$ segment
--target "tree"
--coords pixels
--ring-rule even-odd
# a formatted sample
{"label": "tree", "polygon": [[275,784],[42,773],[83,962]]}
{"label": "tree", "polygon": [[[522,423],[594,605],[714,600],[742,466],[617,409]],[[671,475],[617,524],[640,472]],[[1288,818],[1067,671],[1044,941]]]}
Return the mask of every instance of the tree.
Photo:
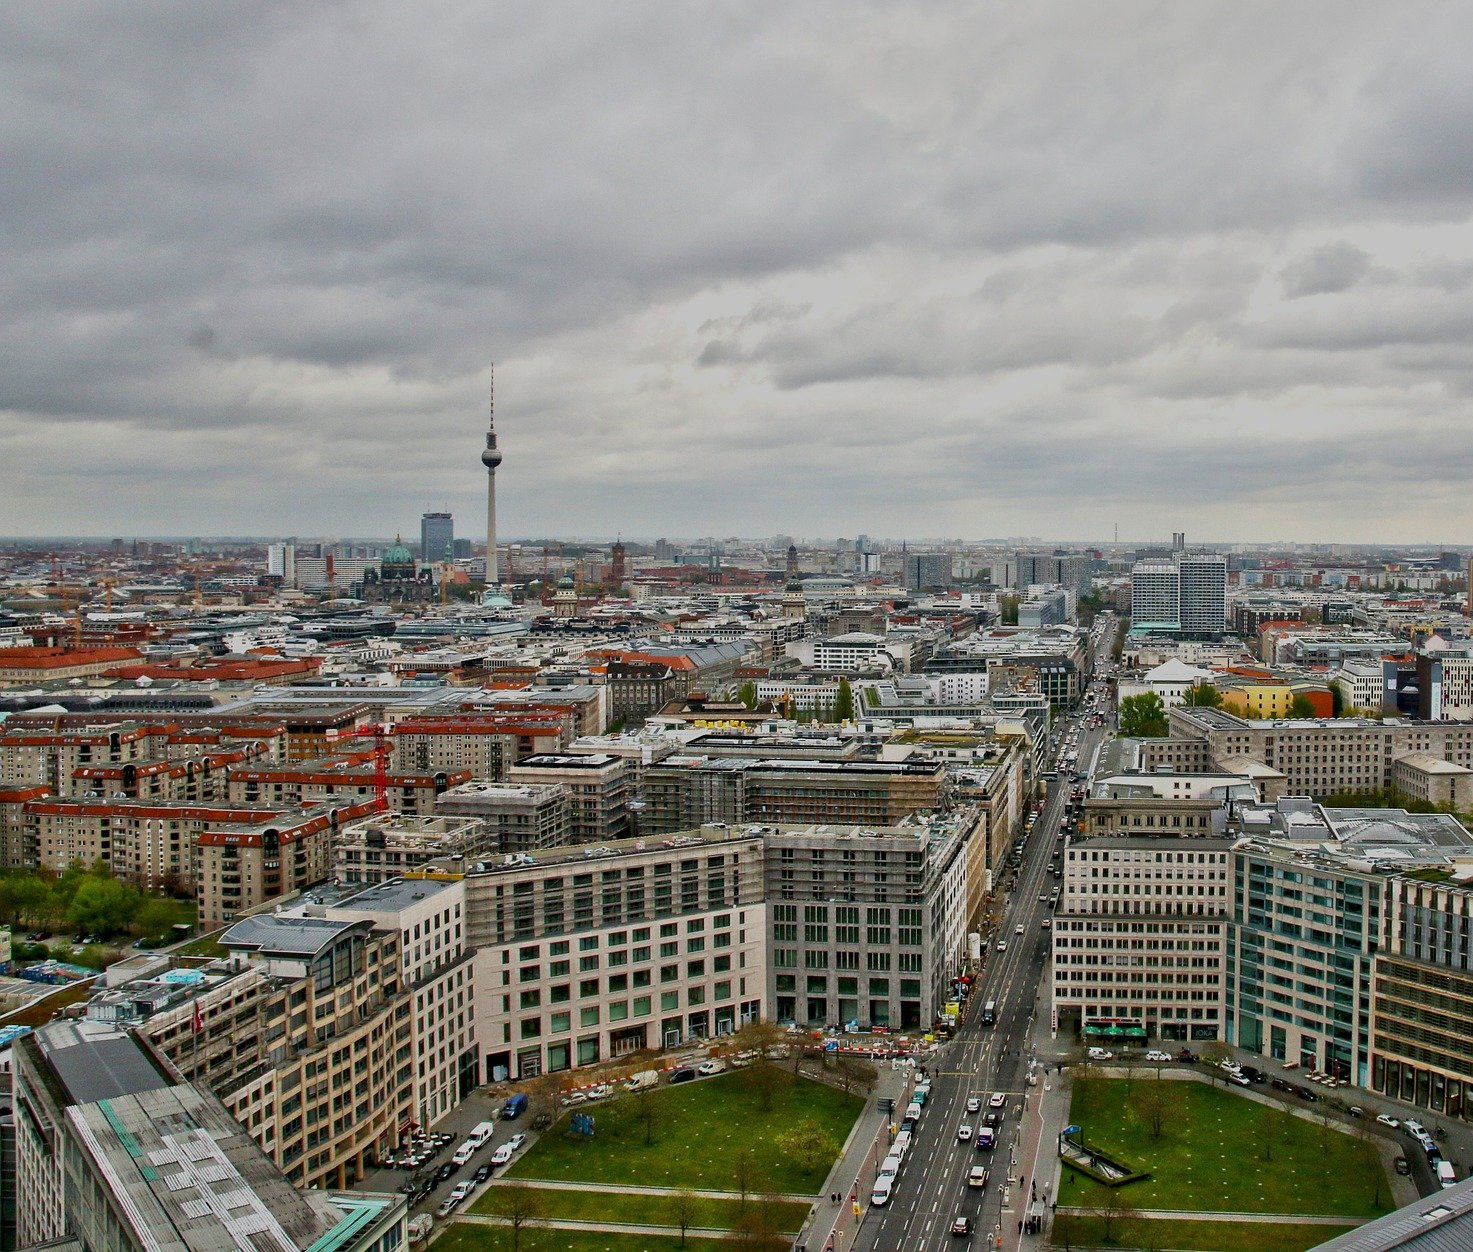
{"label": "tree", "polygon": [[1288,1115],[1275,1104],[1271,1103],[1263,1105],[1259,1123],[1259,1137],[1265,1163],[1272,1163],[1274,1149],[1287,1133],[1289,1122]]}
{"label": "tree", "polygon": [[0,916],[8,918],[13,928],[19,926],[24,917],[33,923],[44,914],[51,899],[51,891],[46,883],[37,878],[29,876],[14,876],[0,879]]}
{"label": "tree", "polygon": [[490,1214],[500,1219],[512,1228],[512,1252],[519,1252],[521,1232],[524,1228],[538,1224],[546,1216],[547,1208],[545,1197],[542,1192],[523,1184],[506,1184],[489,1188],[485,1198],[486,1207]]}
{"label": "tree", "polygon": [[1121,737],[1136,738],[1159,738],[1167,735],[1169,728],[1163,703],[1159,695],[1152,691],[1140,695],[1128,697],[1121,701],[1119,707],[1119,733]]}
{"label": "tree", "polygon": [[179,911],[172,901],[156,898],[144,899],[133,918],[132,927],[135,934],[145,937],[168,937],[179,915]]}
{"label": "tree", "polygon": [[1013,596],[999,596],[998,600],[1002,625],[1018,625],[1018,614],[1021,597]]}
{"label": "tree", "polygon": [[749,1193],[755,1188],[758,1175],[758,1163],[755,1152],[749,1148],[742,1148],[735,1152],[730,1159],[730,1175],[740,1194],[740,1210],[745,1213]]}
{"label": "tree", "polygon": [[696,1224],[700,1206],[700,1199],[688,1188],[681,1188],[671,1195],[668,1202],[669,1223],[680,1230],[680,1247],[685,1248],[687,1233],[690,1227]]}
{"label": "tree", "polygon": [[847,722],[853,720],[855,713],[854,697],[851,685],[847,677],[840,677],[834,708],[834,720],[841,722]]}
{"label": "tree", "polygon": [[857,1057],[847,1057],[841,1056],[836,1061],[833,1068],[839,1079],[841,1088],[846,1095],[856,1091],[867,1092],[873,1088],[879,1077],[879,1071],[873,1063]]}
{"label": "tree", "polygon": [[1222,694],[1213,684],[1206,682],[1200,682],[1188,690],[1185,694],[1183,704],[1190,707],[1220,708],[1223,700]]}
{"label": "tree", "polygon": [[764,1204],[742,1212],[733,1225],[733,1245],[744,1252],[787,1252],[790,1243],[773,1225],[769,1214],[774,1211],[773,1206]]}
{"label": "tree", "polygon": [[68,921],[82,931],[108,937],[126,929],[141,906],[141,894],[134,888],[115,879],[90,877],[79,884],[67,912]]}
{"label": "tree", "polygon": [[811,1122],[801,1122],[788,1131],[777,1137],[776,1145],[783,1156],[791,1161],[806,1174],[814,1174],[831,1163],[835,1154],[831,1143],[820,1127]]}
{"label": "tree", "polygon": [[1203,1063],[1209,1066],[1213,1073],[1227,1085],[1228,1076],[1226,1071],[1221,1068],[1221,1062],[1228,1059],[1231,1054],[1229,1049],[1221,1042],[1216,1040],[1209,1040],[1201,1045],[1200,1054]]}
{"label": "tree", "polygon": [[1148,1128],[1152,1140],[1160,1140],[1168,1116],[1172,1109],[1174,1102],[1169,1090],[1167,1081],[1157,1077],[1135,1087],[1128,1099],[1132,1110]]}
{"label": "tree", "polygon": [[569,1077],[561,1074],[543,1074],[524,1086],[524,1093],[527,1097],[529,1121],[535,1125],[550,1126],[557,1118],[561,1110],[560,1099],[570,1083]]}
{"label": "tree", "polygon": [[1346,716],[1348,711],[1347,702],[1344,690],[1338,682],[1332,682],[1330,688],[1332,699],[1332,716],[1336,718]]}
{"label": "tree", "polygon": [[649,1147],[654,1143],[654,1132],[659,1119],[660,1105],[656,1091],[650,1087],[638,1091],[619,1103],[624,1106],[631,1121],[642,1130],[644,1146]]}
{"label": "tree", "polygon": [[1106,1190],[1096,1203],[1087,1208],[1087,1213],[1099,1222],[1102,1241],[1109,1244],[1115,1241],[1115,1233],[1127,1223],[1139,1220],[1143,1214],[1130,1206],[1125,1196],[1117,1186]]}
{"label": "tree", "polygon": [[1308,719],[1315,718],[1317,714],[1314,704],[1307,695],[1301,693],[1294,696],[1289,705],[1288,715],[1289,719]]}
{"label": "tree", "polygon": [[737,698],[750,710],[755,708],[757,703],[757,691],[755,683],[748,681],[740,685],[737,692]]}

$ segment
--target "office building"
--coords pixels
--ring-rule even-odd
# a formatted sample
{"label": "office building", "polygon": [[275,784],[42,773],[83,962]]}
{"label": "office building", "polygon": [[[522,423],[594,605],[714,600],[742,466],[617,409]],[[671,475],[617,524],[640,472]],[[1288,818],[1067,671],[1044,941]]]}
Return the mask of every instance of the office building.
{"label": "office building", "polygon": [[498,850],[498,841],[480,817],[439,815],[423,818],[376,812],[373,816],[341,824],[331,841],[333,873],[336,883],[378,884],[403,875],[439,857],[461,856],[473,861]]}
{"label": "office building", "polygon": [[1215,554],[1174,552],[1169,559],[1155,558],[1138,561],[1131,570],[1131,632],[1178,634],[1192,636],[1222,635],[1227,625],[1226,591],[1227,581],[1227,558]]}
{"label": "office building", "polygon": [[[631,769],[623,758],[609,754],[574,755],[544,753],[526,757],[507,770],[506,780],[509,784],[535,787],[562,786],[569,802],[569,836],[572,843],[597,843],[621,838],[627,834],[630,819],[629,802],[632,798]],[[540,804],[552,805],[557,802],[539,789]]]}
{"label": "office building", "polygon": [[350,1196],[295,1189],[216,1098],[188,1082],[146,1043],[114,1026],[90,1021],[66,1021],[42,1027],[15,1044],[14,1094],[18,1109],[16,1174],[19,1246],[59,1241],[63,1247],[151,1252],[156,1249],[297,1248],[330,1247],[347,1252],[388,1252],[404,1244],[407,1205],[403,1196],[360,1193]]}
{"label": "office building", "polygon": [[[437,801],[437,820],[473,820],[478,827],[474,851],[456,848],[469,860],[549,849],[573,843],[573,795],[564,783],[495,783],[477,779],[462,784],[442,794]],[[581,803],[593,805],[593,811],[583,828],[598,827],[599,781],[596,777],[584,783],[585,797]]]}
{"label": "office building", "polygon": [[1231,841],[1206,833],[1187,836],[1160,833],[1086,838],[1070,843],[1065,856],[1062,896],[1053,920],[1053,996],[1060,1023],[1078,1030],[1089,1042],[1208,1039],[1221,1037],[1224,1015],[1224,964],[1232,889]]}
{"label": "office building", "polygon": [[942,590],[951,586],[953,579],[953,559],[950,553],[907,553],[903,559],[904,586],[909,590],[918,591]]}
{"label": "office building", "polygon": [[447,512],[428,512],[422,515],[420,527],[420,559],[427,564],[436,565],[454,558],[454,531],[453,516]]}

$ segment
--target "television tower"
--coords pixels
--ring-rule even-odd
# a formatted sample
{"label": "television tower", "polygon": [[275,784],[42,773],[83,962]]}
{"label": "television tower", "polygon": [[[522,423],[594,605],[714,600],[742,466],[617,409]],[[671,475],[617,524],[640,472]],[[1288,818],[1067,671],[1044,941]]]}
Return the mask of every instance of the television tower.
{"label": "television tower", "polygon": [[496,493],[495,484],[497,467],[502,463],[502,455],[498,449],[494,424],[494,362],[491,368],[491,381],[489,423],[485,448],[481,454],[481,461],[488,471],[486,587],[498,586],[500,582],[497,552],[496,511]]}

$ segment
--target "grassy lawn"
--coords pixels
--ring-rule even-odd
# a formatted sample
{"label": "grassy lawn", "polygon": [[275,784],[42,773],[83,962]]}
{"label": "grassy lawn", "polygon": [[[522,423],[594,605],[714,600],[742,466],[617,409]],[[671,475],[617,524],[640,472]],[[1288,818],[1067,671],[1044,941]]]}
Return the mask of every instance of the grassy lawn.
{"label": "grassy lawn", "polygon": [[[523,1228],[517,1252],[682,1252],[678,1234],[668,1238],[646,1235]],[[453,1223],[431,1244],[436,1252],[511,1252],[513,1246],[511,1229],[466,1223]],[[730,1252],[734,1245],[730,1241],[687,1237],[684,1252]]]}
{"label": "grassy lawn", "polygon": [[[1152,1176],[1123,1188],[1124,1201],[1133,1208],[1340,1215],[1365,1218],[1391,1210],[1391,1187],[1375,1151],[1374,1143],[1248,1100],[1222,1088],[1191,1081],[1162,1082],[1169,1101],[1160,1138],[1153,1140],[1127,1089],[1131,1084],[1121,1079],[1093,1079],[1075,1084],[1069,1119],[1083,1128],[1084,1140]],[[1076,1208],[1098,1205],[1110,1189],[1066,1169],[1057,1202]],[[1134,1079],[1134,1088],[1146,1087],[1151,1080]]]}
{"label": "grassy lawn", "polygon": [[[651,1225],[673,1225],[671,1198],[664,1196],[539,1188],[550,1219],[588,1220]],[[741,1201],[699,1197],[692,1200],[694,1215],[691,1225],[713,1229],[726,1229],[733,1226],[741,1212]],[[763,1214],[780,1229],[795,1232],[801,1228],[809,1207],[800,1202],[778,1202],[763,1203]],[[493,1213],[493,1188],[472,1205],[471,1212]]]}
{"label": "grassy lawn", "polygon": [[[1354,1227],[1346,1226],[1169,1220],[1136,1220],[1116,1223],[1112,1243],[1125,1247],[1201,1249],[1205,1252],[1304,1252]],[[1051,1237],[1053,1245],[1110,1246],[1104,1235],[1102,1222],[1097,1218],[1068,1215],[1056,1218]]]}
{"label": "grassy lawn", "polygon": [[[596,1119],[594,1138],[566,1134],[566,1117],[538,1141],[508,1172],[521,1179],[544,1179],[740,1191],[739,1163],[749,1162],[748,1191],[817,1194],[863,1105],[863,1100],[807,1079],[791,1080],[784,1070],[771,1075],[766,1109],[755,1087],[761,1081],[756,1068],[675,1087],[666,1087],[590,1109]],[[809,1155],[794,1150],[792,1135],[806,1128],[821,1150]],[[647,1125],[640,1112],[645,1100],[650,1113]]]}

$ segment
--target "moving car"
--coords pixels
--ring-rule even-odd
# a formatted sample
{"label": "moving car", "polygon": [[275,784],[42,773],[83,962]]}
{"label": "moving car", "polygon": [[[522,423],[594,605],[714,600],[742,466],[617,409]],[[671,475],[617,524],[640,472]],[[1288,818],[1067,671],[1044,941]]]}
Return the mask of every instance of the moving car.
{"label": "moving car", "polygon": [[1006,1095],[1002,1092],[995,1092],[990,1095],[988,1102],[989,1108],[1000,1108],[1004,1106],[1006,1102]]}
{"label": "moving car", "polygon": [[1003,940],[999,940],[995,946],[995,950],[999,952],[1005,952],[1007,949],[1007,943]]}
{"label": "moving car", "polygon": [[981,1107],[981,1102],[978,1096],[969,1096],[966,1101],[965,1112],[972,1113],[980,1112]]}
{"label": "moving car", "polygon": [[988,1170],[982,1166],[973,1166],[969,1172],[967,1182],[968,1188],[984,1188],[988,1179]]}
{"label": "moving car", "polygon": [[958,1215],[954,1220],[951,1226],[951,1234],[954,1236],[969,1236],[971,1232],[971,1219],[965,1215]]}
{"label": "moving car", "polygon": [[1023,935],[1025,932],[1025,927],[1022,923],[1015,925],[1015,935]]}
{"label": "moving car", "polygon": [[957,1135],[958,1142],[968,1142],[972,1139],[973,1133],[973,1128],[970,1124],[964,1123],[958,1126]]}
{"label": "moving car", "polygon": [[1097,1047],[1090,1047],[1087,1054],[1089,1060],[1096,1061],[1104,1061],[1113,1059],[1114,1055],[1112,1051]]}

